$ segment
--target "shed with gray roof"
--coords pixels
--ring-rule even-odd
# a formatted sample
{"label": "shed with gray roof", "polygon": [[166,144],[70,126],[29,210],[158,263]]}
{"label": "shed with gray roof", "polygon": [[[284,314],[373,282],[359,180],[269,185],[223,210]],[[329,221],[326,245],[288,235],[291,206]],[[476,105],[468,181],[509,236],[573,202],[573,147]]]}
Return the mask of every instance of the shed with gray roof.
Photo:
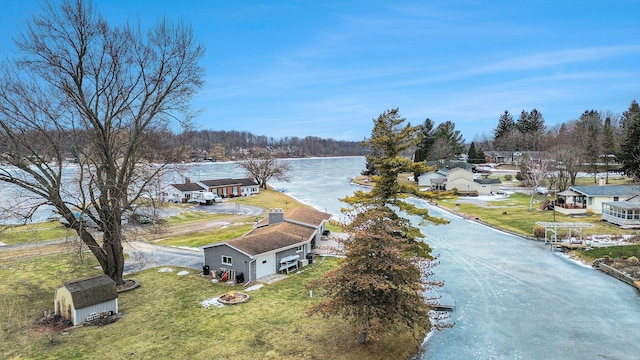
{"label": "shed with gray roof", "polygon": [[118,296],[116,284],[110,277],[106,275],[66,283],[55,288],[54,303],[55,315],[71,321],[74,326],[101,317],[118,313]]}

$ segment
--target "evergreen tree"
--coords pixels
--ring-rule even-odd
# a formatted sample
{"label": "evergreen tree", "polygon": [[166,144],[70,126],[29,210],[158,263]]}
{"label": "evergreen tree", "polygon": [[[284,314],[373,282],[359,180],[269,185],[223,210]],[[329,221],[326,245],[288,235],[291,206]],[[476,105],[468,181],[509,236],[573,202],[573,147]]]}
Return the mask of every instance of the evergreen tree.
{"label": "evergreen tree", "polygon": [[485,158],[485,154],[481,148],[477,148],[476,154],[477,164],[485,163],[486,159]]}
{"label": "evergreen tree", "polygon": [[375,119],[371,137],[365,141],[379,157],[370,159],[379,175],[373,177],[376,185],[368,192],[358,191],[352,196],[342,199],[352,208],[344,210],[351,215],[353,220],[345,229],[350,236],[345,242],[346,256],[340,267],[309,286],[322,288],[328,299],[308,309],[308,314],[320,314],[324,316],[339,315],[354,321],[361,329],[360,343],[365,343],[371,330],[396,331],[395,326],[402,326],[421,335],[431,327],[427,304],[420,294],[424,288],[439,284],[427,279],[431,265],[431,248],[421,240],[423,234],[406,219],[398,215],[398,212],[419,216],[426,221],[437,224],[447,221],[430,216],[428,210],[404,201],[405,194],[411,190],[397,182],[400,172],[416,172],[418,167],[425,166],[400,156],[402,152],[415,144],[418,128],[404,123],[405,119],[400,116],[398,108],[386,111]]}
{"label": "evergreen tree", "polygon": [[640,180],[640,108],[637,102],[633,100],[628,110],[623,113],[622,120],[622,140],[620,144],[620,152],[617,159],[622,163],[622,169],[624,173],[631,177],[636,181]]}
{"label": "evergreen tree", "polygon": [[515,132],[517,134],[517,128],[513,118],[509,111],[505,110],[505,111],[500,117],[498,121],[498,125],[494,131],[494,146],[497,150],[512,151],[516,150]]}
{"label": "evergreen tree", "polygon": [[528,150],[532,151],[539,150],[540,146],[540,139],[544,133],[545,128],[545,124],[543,116],[537,109],[534,109],[530,112],[523,110],[516,124],[516,126],[520,133],[520,142],[521,140],[520,149],[523,150]]}
{"label": "evergreen tree", "polygon": [[618,148],[614,130],[611,119],[610,117],[607,117],[604,123],[601,138],[601,148],[603,153],[605,165],[606,178],[605,183],[608,184],[609,165],[610,161],[614,158],[618,150]]}
{"label": "evergreen tree", "polygon": [[434,145],[434,154],[438,154],[437,158],[430,158],[430,160],[451,159],[455,158],[464,153],[465,148],[463,137],[459,130],[455,130],[455,124],[451,121],[446,121],[446,122],[439,124],[434,131],[434,135],[433,136],[435,140]]}
{"label": "evergreen tree", "polygon": [[422,125],[419,126],[418,137],[418,142],[414,157],[414,162],[422,162],[427,160],[433,146],[435,140],[433,135],[434,129],[434,123],[431,119],[427,118]]}
{"label": "evergreen tree", "polygon": [[467,155],[467,162],[470,163],[475,163],[475,161],[477,157],[477,153],[476,149],[475,144],[473,141],[470,145]]}
{"label": "evergreen tree", "polygon": [[589,168],[594,175],[594,183],[597,182],[597,165],[600,160],[601,151],[600,146],[601,133],[603,125],[599,112],[592,110],[587,110],[581,115],[576,124],[576,128],[574,132],[577,146],[583,150],[584,162],[590,164]]}

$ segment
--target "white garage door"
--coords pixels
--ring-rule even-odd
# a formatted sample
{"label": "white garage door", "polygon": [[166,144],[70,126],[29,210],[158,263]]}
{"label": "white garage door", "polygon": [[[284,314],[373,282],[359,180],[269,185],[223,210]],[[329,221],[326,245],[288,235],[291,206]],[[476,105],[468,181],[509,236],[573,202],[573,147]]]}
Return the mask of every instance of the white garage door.
{"label": "white garage door", "polygon": [[269,254],[257,257],[256,258],[256,278],[259,278],[268,275],[274,274],[276,270],[275,265],[275,258],[276,260],[275,254]]}

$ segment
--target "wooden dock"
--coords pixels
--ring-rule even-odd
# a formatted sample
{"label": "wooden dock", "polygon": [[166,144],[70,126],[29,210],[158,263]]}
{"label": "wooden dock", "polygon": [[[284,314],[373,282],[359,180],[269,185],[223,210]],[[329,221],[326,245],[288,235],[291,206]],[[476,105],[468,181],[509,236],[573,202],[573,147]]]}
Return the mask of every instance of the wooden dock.
{"label": "wooden dock", "polygon": [[550,245],[551,250],[556,250],[564,252],[566,252],[579,249],[580,250],[584,250],[590,248],[590,246],[582,243],[575,243],[555,242],[551,242],[547,243]]}

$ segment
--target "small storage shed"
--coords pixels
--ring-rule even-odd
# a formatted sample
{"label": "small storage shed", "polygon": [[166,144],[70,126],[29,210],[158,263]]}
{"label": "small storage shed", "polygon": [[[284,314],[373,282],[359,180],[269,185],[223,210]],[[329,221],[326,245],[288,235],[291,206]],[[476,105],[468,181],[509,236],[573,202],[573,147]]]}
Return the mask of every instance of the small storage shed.
{"label": "small storage shed", "polygon": [[118,313],[118,296],[115,281],[106,275],[66,283],[55,288],[54,303],[55,315],[71,321],[74,326],[89,321],[113,314]]}

